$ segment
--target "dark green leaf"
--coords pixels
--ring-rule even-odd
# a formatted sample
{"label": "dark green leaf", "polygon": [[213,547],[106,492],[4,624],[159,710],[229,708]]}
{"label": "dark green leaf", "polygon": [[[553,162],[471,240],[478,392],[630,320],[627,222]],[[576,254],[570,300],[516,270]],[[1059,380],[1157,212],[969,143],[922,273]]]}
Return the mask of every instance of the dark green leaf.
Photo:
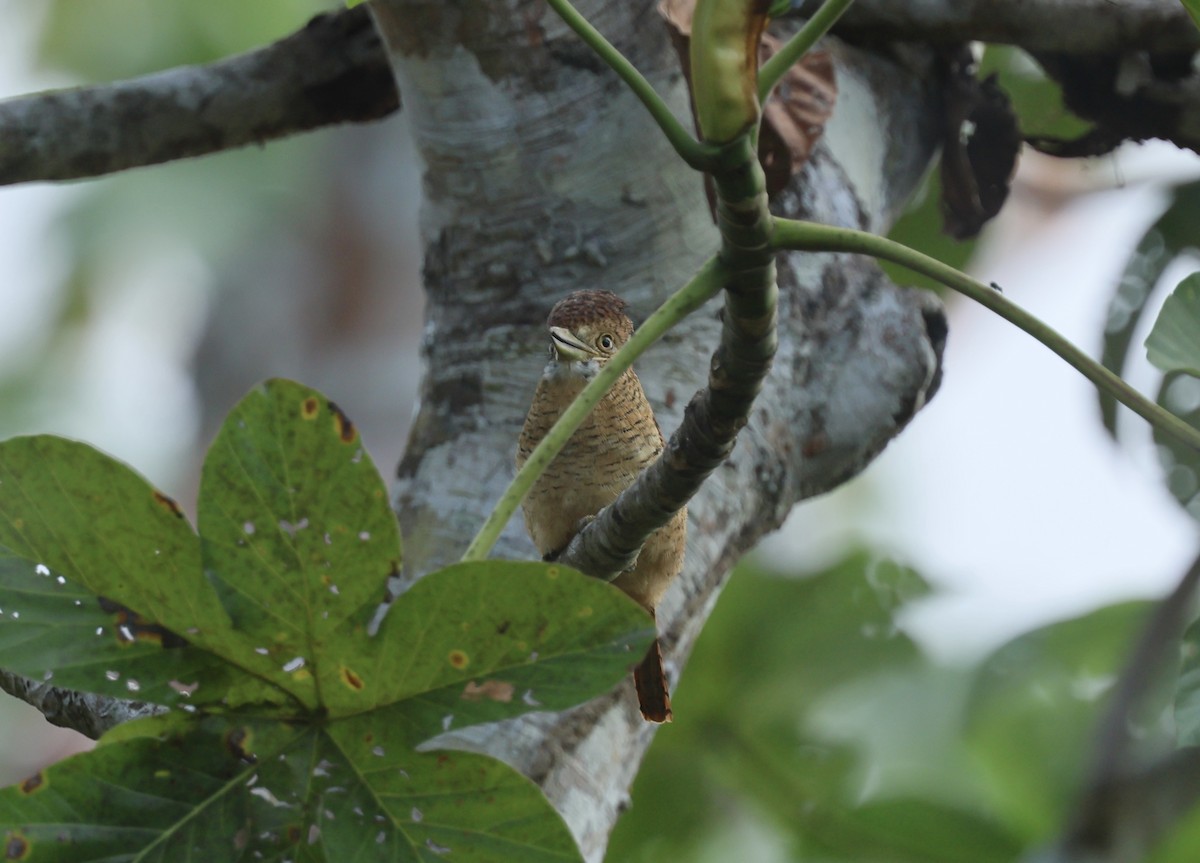
{"label": "dark green leaf", "polygon": [[0,544],[16,555],[44,565],[71,582],[132,609],[154,623],[220,652],[230,637],[230,622],[201,571],[198,539],[177,504],[123,464],[86,445],[52,436],[18,437],[0,443]]}
{"label": "dark green leaf", "polygon": [[[65,688],[169,705],[181,702],[205,702],[227,697],[234,680],[246,686],[252,679],[239,676],[234,668],[215,655],[196,648],[160,628],[139,623],[123,610],[105,611],[95,595],[45,567],[0,551],[0,614],[5,620],[0,629],[0,655],[4,669]],[[273,694],[273,688],[262,686],[255,692],[245,692],[243,700],[266,702]]]}
{"label": "dark green leaf", "polygon": [[498,761],[467,753],[417,753],[405,745],[404,734],[357,717],[330,729],[209,717],[200,719],[167,716],[132,723],[92,752],[79,755],[0,792],[0,826],[6,849],[26,848],[28,860],[79,863],[119,860],[172,861],[204,858],[223,861],[293,858],[314,860],[445,861],[579,861],[572,838],[536,786]]}
{"label": "dark green leaf", "polygon": [[452,566],[422,579],[393,606],[373,643],[372,664],[363,672],[375,704],[403,700],[410,721],[416,721],[418,739],[449,728],[501,719],[534,709],[559,710],[609,688],[642,657],[654,635],[652,622],[638,605],[617,589],[560,566],[537,563],[489,561]]}
{"label": "dark green leaf", "polygon": [[1147,354],[1150,361],[1157,367],[1166,372],[1183,372],[1195,377],[1200,377],[1200,273],[1195,273],[1182,280],[1165,302],[1146,341]]}
{"label": "dark green leaf", "polygon": [[[1144,235],[1127,263],[1108,308],[1101,359],[1102,365],[1119,375],[1123,374],[1134,333],[1140,325],[1148,300],[1168,265],[1188,248],[1200,245],[1200,182],[1177,187],[1170,205]],[[1116,435],[1117,401],[1109,394],[1098,390],[1103,421],[1110,434]]]}

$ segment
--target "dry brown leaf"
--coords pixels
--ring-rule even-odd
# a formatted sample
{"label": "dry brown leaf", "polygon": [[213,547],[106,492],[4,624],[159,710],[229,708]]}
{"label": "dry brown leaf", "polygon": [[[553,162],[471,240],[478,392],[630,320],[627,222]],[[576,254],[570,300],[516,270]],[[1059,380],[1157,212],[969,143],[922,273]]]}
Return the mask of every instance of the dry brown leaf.
{"label": "dry brown leaf", "polygon": [[[759,156],[767,177],[768,194],[773,195],[780,191],[808,160],[833,110],[837,95],[834,65],[827,51],[810,51],[786,73],[763,109],[763,125],[760,133]],[[697,0],[660,0],[657,10],[666,23],[683,71],[690,85],[689,50],[692,17]],[[783,43],[776,37],[764,33],[760,49],[760,64],[779,50]],[[710,205],[714,204],[710,188]]]}
{"label": "dry brown leaf", "polygon": [[[768,194],[772,195],[783,189],[808,160],[832,113],[837,96],[835,70],[830,52],[811,50],[784,74],[771,97],[763,108],[764,122],[760,133],[759,156],[767,177]],[[782,41],[771,35],[764,34],[760,51],[760,65],[782,48]]]}

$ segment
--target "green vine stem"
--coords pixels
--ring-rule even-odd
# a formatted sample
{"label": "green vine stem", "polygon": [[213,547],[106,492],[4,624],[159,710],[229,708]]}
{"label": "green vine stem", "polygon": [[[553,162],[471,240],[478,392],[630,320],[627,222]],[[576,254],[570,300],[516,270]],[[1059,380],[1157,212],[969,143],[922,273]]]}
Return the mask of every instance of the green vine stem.
{"label": "green vine stem", "polygon": [[776,219],[771,243],[776,250],[860,253],[887,260],[928,277],[973,299],[1023,330],[1051,350],[1094,384],[1142,417],[1153,426],[1171,435],[1186,445],[1200,451],[1200,432],[1180,418],[1149,400],[1122,379],[1098,363],[1056,331],[1031,314],[1005,298],[999,292],[951,267],[899,243],[862,231],[794,220]]}
{"label": "green vine stem", "polygon": [[507,488],[462,557],[462,562],[482,560],[486,558],[513,514],[537,479],[608,390],[645,350],[657,341],[676,324],[720,292],[727,278],[725,267],[712,257],[694,277],[667,300],[640,326],[626,345],[620,349],[571,404],[533,452]]}
{"label": "green vine stem", "polygon": [[828,0],[788,42],[759,69],[758,94],[761,103],[765,103],[774,88],[785,73],[793,65],[827,32],[851,4],[854,0]]}
{"label": "green vine stem", "polygon": [[678,119],[641,73],[567,0],[546,0],[563,20],[622,80],[644,105],[678,155],[692,168],[703,171],[710,170],[720,153],[720,148],[696,140]]}

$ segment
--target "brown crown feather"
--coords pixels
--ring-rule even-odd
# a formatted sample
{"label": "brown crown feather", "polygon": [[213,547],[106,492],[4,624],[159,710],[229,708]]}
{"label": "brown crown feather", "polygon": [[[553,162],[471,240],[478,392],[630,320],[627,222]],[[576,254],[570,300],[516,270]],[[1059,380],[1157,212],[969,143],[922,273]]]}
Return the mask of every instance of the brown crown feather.
{"label": "brown crown feather", "polygon": [[548,317],[547,326],[563,327],[573,331],[583,325],[604,322],[612,322],[622,340],[626,339],[632,334],[633,324],[625,312],[627,304],[622,298],[612,292],[601,290],[580,290],[572,293],[554,305]]}

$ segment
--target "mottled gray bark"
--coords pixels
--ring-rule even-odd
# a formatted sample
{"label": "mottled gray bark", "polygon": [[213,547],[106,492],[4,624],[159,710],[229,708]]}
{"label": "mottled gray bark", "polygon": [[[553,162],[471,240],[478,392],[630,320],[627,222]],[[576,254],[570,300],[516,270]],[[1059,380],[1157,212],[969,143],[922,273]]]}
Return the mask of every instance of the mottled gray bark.
{"label": "mottled gray bark", "polygon": [[[676,159],[638,103],[539,1],[491,0],[464,5],[422,0],[376,0],[372,9],[389,45],[426,172],[423,229],[428,314],[422,406],[397,476],[396,496],[410,578],[457,559],[512,475],[514,443],[545,357],[545,315],[554,301],[577,287],[602,287],[621,293],[644,316],[712,253],[717,240],[698,176]],[[781,257],[780,348],[773,373],[728,463],[715,474],[691,505],[688,565],[658,611],[670,667],[680,669],[732,563],[803,498],[831,489],[862,469],[911,417],[934,387],[944,326],[936,300],[891,286],[872,263],[844,256],[795,254]],[[920,56],[903,61],[838,50],[840,96],[833,121],[811,161],[777,205],[790,215],[881,231],[914,187],[933,153],[938,122],[936,89]],[[599,860],[652,731],[638,713],[631,685],[565,715],[542,716],[459,734],[447,743],[499,755],[539,782],[568,821],[589,860]],[[703,382],[719,330],[716,302],[684,323],[639,364],[639,372],[666,431],[673,429],[687,400]],[[579,6],[686,116],[686,91],[653,3],[617,4],[596,1]],[[496,547],[500,556],[530,558],[535,552],[516,519]]]}
{"label": "mottled gray bark", "polygon": [[53,686],[46,682],[36,682],[28,678],[0,669],[0,689],[38,709],[51,724],[77,731],[93,739],[97,739],[108,730],[124,722],[166,712],[167,708],[142,702],[124,700],[96,694],[72,691]]}

